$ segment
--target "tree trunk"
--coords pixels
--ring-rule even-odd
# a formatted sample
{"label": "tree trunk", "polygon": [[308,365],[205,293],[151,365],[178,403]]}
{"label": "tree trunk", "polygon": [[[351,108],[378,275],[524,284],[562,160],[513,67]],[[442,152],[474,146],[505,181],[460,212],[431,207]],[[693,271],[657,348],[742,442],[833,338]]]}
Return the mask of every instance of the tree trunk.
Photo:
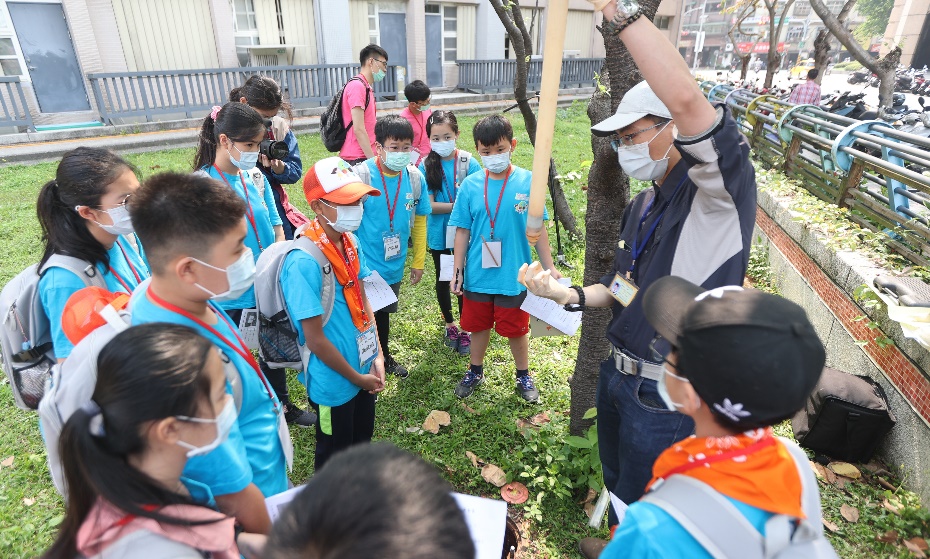
{"label": "tree trunk", "polygon": [[[833,53],[833,43],[832,36],[827,28],[824,28],[819,30],[814,41],[814,54],[815,68],[819,70],[818,77],[815,79],[816,83],[821,84],[831,57]],[[841,10],[837,17],[838,22],[845,28],[846,21],[851,11],[857,0],[847,0]]]}
{"label": "tree trunk", "polygon": [[830,12],[823,0],[809,0],[813,11],[819,16],[830,33],[844,46],[853,58],[880,78],[879,99],[880,108],[890,106],[896,77],[895,70],[900,61],[901,51],[900,47],[896,46],[881,59],[874,59],[869,52],[858,43],[851,32],[844,27],[837,17]]}
{"label": "tree trunk", "polygon": [[[519,7],[515,4],[508,9],[504,7],[501,0],[489,0],[508,34],[515,57],[517,66],[514,81],[514,95],[528,134],[531,144],[535,146],[537,119],[527,95],[528,60],[531,49],[531,38]],[[577,239],[582,236],[564,193],[561,182],[554,177],[558,176],[554,160],[550,158],[549,187],[554,209],[559,221],[570,236]]]}
{"label": "tree trunk", "polygon": [[[585,264],[583,285],[590,285],[599,282],[600,278],[612,270],[623,211],[629,201],[629,178],[622,172],[615,153],[610,146],[610,139],[592,135],[592,148],[594,159],[588,175],[587,206],[585,217]],[[610,309],[591,309],[584,311],[575,369],[571,380],[570,433],[577,435],[583,434],[593,421],[582,419],[585,412],[596,405],[596,392],[600,363],[608,354],[610,345],[606,338],[606,329],[611,317]],[[629,53],[618,37],[604,35],[606,57],[600,80],[610,93],[595,92],[588,106],[588,115],[592,125],[602,121],[614,113],[624,94],[642,78]],[[653,19],[661,0],[643,0],[640,4],[645,17]]]}
{"label": "tree trunk", "polygon": [[750,59],[750,57],[740,57],[741,63],[741,71],[740,80],[745,81],[747,77]]}
{"label": "tree trunk", "polygon": [[[795,0],[787,0],[779,12],[779,0],[764,0],[766,8],[769,14],[769,48],[767,56],[767,64],[766,73],[763,88],[771,88],[774,77],[781,65],[783,54],[778,52],[777,45],[788,13]],[[777,26],[774,22],[778,20]]]}

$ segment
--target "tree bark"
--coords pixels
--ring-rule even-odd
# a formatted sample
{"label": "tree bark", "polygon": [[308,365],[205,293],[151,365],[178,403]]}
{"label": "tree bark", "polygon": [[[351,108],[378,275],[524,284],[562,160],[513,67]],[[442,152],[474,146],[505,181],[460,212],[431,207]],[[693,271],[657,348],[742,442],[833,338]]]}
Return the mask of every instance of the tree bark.
{"label": "tree bark", "polygon": [[[765,88],[771,88],[775,74],[779,70],[783,55],[783,53],[779,53],[777,47],[780,36],[785,23],[786,15],[789,11],[795,0],[787,0],[781,8],[781,11],[779,15],[779,0],[763,0],[764,4],[769,15],[769,48],[767,56],[767,63],[766,74],[763,86]],[[777,18],[779,25],[774,24]]]}
{"label": "tree bark", "polygon": [[[815,68],[819,70],[818,76],[815,80],[818,84],[822,83],[823,78],[825,75],[829,60],[833,53],[833,43],[832,36],[827,28],[824,28],[819,30],[813,44],[814,46],[814,54]],[[847,0],[843,6],[837,17],[838,22],[845,28],[845,24],[852,9],[857,0]]]}
{"label": "tree bark", "polygon": [[900,47],[896,46],[881,59],[874,59],[856,40],[850,31],[846,30],[842,23],[829,10],[823,0],[809,0],[813,11],[819,16],[830,33],[844,46],[853,58],[878,76],[881,81],[879,91],[879,103],[880,107],[890,106],[896,78],[895,71],[900,61],[901,51]]}
{"label": "tree bark", "polygon": [[[501,0],[489,0],[508,34],[515,57],[517,66],[514,81],[514,95],[532,145],[535,145],[537,126],[537,120],[527,94],[527,84],[529,61],[532,42],[519,6],[515,4],[505,8]],[[558,176],[554,160],[550,158],[549,187],[554,209],[559,221],[572,238],[581,238],[581,233],[564,193],[561,182],[554,177]]]}
{"label": "tree bark", "polygon": [[[616,154],[610,146],[610,139],[592,135],[592,148],[594,159],[588,175],[587,206],[585,217],[585,264],[583,284],[590,285],[599,282],[600,278],[612,270],[623,212],[629,201],[630,190],[629,179],[621,170]],[[596,393],[600,363],[608,354],[610,345],[606,338],[606,329],[611,317],[610,309],[591,309],[584,311],[575,369],[571,380],[570,433],[582,435],[593,422],[582,418],[585,412],[596,405]],[[592,125],[602,121],[614,113],[624,94],[643,79],[624,45],[615,35],[604,35],[606,58],[601,74],[601,82],[608,92],[596,91],[589,103],[587,112]],[[661,0],[641,0],[640,5],[645,17],[653,20]]]}
{"label": "tree bark", "polygon": [[[757,43],[761,35],[756,33],[750,34],[744,32],[742,26],[746,19],[754,14],[759,0],[751,0],[741,4],[736,7],[736,20],[734,24],[728,31],[728,38],[733,46],[734,52],[740,61],[741,68],[740,81],[746,80],[750,59]],[[738,42],[733,34],[736,32],[754,38],[752,45],[747,53],[743,54],[738,47]]]}

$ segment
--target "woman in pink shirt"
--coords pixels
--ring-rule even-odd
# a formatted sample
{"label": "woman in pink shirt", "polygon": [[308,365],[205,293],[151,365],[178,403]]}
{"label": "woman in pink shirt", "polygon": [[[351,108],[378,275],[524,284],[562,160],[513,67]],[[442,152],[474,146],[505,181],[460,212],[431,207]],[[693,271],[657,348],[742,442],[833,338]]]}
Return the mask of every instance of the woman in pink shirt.
{"label": "woman in pink shirt", "polygon": [[428,132],[426,128],[428,119],[432,113],[430,106],[431,92],[429,87],[422,80],[416,80],[405,86],[404,93],[408,101],[408,107],[401,111],[400,115],[411,123],[414,131],[413,149],[420,154],[414,165],[418,165],[432,151]]}

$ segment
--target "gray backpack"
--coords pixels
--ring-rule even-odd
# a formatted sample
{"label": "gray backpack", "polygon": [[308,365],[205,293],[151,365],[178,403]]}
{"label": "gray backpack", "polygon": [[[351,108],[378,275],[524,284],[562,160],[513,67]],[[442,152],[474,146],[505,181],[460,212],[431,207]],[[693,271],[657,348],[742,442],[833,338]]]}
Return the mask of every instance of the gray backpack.
{"label": "gray backpack", "polygon": [[[409,175],[414,198],[414,210],[410,215],[410,227],[412,232],[416,215],[416,207],[419,203],[421,196],[422,189],[421,178],[421,174],[416,166],[412,165],[408,165],[406,169]],[[365,184],[371,185],[371,174],[366,162],[362,162],[354,166],[353,169],[359,176]]]}
{"label": "gray backpack", "polygon": [[[97,359],[100,352],[117,334],[129,328],[131,316],[128,311],[117,312],[107,305],[101,314],[107,322],[90,333],[76,345],[66,361],[53,367],[45,385],[45,394],[38,406],[41,430],[46,448],[48,465],[55,488],[67,500],[67,490],[59,452],[59,440],[64,425],[73,413],[85,405],[92,398],[97,378]],[[242,395],[241,379],[235,366],[221,350],[227,379],[230,385],[236,409],[241,409]]]}
{"label": "gray backpack", "polygon": [[37,264],[28,267],[11,280],[0,292],[0,308],[4,314],[0,334],[0,360],[11,387],[16,405],[23,409],[36,409],[44,393],[44,388],[52,367],[57,361],[53,349],[50,322],[42,306],[38,286],[42,274],[49,269],[55,267],[66,269],[82,279],[85,286],[94,286],[107,289],[105,280],[94,265],[74,257],[54,254],[46,262],[40,271]]}
{"label": "gray backpack", "polygon": [[802,483],[802,508],[807,518],[800,519],[783,515],[774,515],[766,522],[764,537],[730,501],[707,484],[686,475],[672,475],[640,499],[662,509],[671,516],[701,544],[708,553],[716,559],[836,559],[837,555],[823,533],[819,491],[806,454],[792,441],[779,437],[795,461]]}
{"label": "gray backpack", "polygon": [[306,359],[309,355],[305,346],[298,345],[298,332],[299,324],[289,316],[280,281],[283,268],[287,255],[295,250],[299,250],[313,257],[321,268],[323,277],[321,300],[324,311],[322,318],[324,326],[330,319],[335,301],[335,277],[330,263],[318,246],[309,237],[299,236],[293,240],[274,243],[263,251],[256,264],[255,285],[255,295],[258,314],[258,337],[259,353],[270,368],[285,368],[302,369],[306,364]]}

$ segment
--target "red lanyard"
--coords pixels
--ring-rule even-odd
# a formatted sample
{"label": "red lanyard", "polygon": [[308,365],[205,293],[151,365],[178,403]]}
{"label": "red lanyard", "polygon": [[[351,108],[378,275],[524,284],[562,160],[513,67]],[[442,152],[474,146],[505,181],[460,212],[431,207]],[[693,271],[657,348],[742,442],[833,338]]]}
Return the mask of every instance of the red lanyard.
{"label": "red lanyard", "polygon": [[378,166],[381,176],[384,189],[384,195],[388,211],[390,231],[393,233],[394,229],[393,223],[402,183],[403,171],[402,169],[398,175],[398,180],[393,207],[388,196],[388,190],[385,175],[380,163],[378,161]]}
{"label": "red lanyard", "polygon": [[[246,215],[255,234],[260,252],[264,250],[257,228],[253,210],[251,205],[248,191],[248,187],[240,170],[238,173],[243,189],[245,200],[247,204],[247,211]],[[225,175],[214,162],[213,166],[230,189],[234,190],[231,184],[225,176]]]}
{"label": "red lanyard", "polygon": [[458,160],[458,149],[456,149],[454,153],[453,162],[453,169],[452,192],[450,193],[448,189],[446,189],[447,178],[445,174],[443,166],[440,160],[440,168],[443,179],[443,188],[450,203],[455,203],[455,196],[457,192],[457,178],[456,167]]}
{"label": "red lanyard", "polygon": [[[142,279],[136,269],[133,265],[126,251],[117,239],[116,244],[120,249],[128,266],[136,279],[136,285],[141,284]],[[114,268],[109,265],[109,271],[126,290],[127,294],[132,294],[133,290]]]}
{"label": "red lanyard", "polygon": [[777,443],[774,437],[768,436],[744,448],[737,449],[690,462],[681,465],[666,472],[659,477],[666,479],[673,475],[678,474],[706,465],[734,458],[747,456],[769,446],[772,446]]}
{"label": "red lanyard", "polygon": [[239,343],[235,344],[214,328],[185,310],[170,303],[160,298],[149,288],[146,295],[156,304],[170,311],[185,317],[223,341],[225,345],[234,351],[245,360],[254,370],[261,380],[268,394],[274,405],[276,412],[278,406],[273,392],[260,367],[232,324],[223,312],[214,309],[215,314],[225,322]]}
{"label": "red lanyard", "polygon": [[484,198],[486,209],[490,224],[490,229],[491,239],[494,239],[494,234],[495,226],[499,212],[504,193],[512,168],[508,168],[508,173],[504,180],[501,190],[494,215],[492,217],[488,201],[488,186],[490,171],[486,171],[486,176],[484,186]]}

